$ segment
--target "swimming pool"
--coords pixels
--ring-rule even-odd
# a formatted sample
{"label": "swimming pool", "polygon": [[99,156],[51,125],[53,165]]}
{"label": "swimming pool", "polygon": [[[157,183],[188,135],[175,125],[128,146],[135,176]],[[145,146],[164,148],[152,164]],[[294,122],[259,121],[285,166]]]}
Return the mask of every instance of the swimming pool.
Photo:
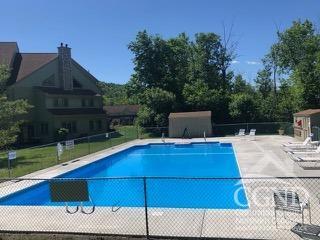
{"label": "swimming pool", "polygon": [[[246,193],[244,189],[232,144],[214,142],[216,143],[170,144],[151,144],[140,146],[135,146],[59,176],[59,178],[89,178],[88,183],[90,197],[96,206],[129,207],[143,207],[145,203],[144,193],[145,189],[144,180],[145,179],[148,204],[149,207],[180,208],[240,209],[248,209]],[[50,206],[61,205],[50,201],[49,183],[46,181],[4,197],[0,198],[0,205],[13,205]]]}

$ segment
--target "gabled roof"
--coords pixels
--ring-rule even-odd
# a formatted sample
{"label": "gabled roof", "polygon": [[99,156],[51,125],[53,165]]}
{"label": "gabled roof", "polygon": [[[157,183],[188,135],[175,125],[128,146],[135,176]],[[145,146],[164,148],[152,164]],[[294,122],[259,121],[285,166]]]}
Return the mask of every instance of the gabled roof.
{"label": "gabled roof", "polygon": [[193,117],[191,118],[200,117],[210,117],[211,119],[211,111],[197,111],[195,112],[182,112],[170,113],[169,118],[188,118]]}
{"label": "gabled roof", "polygon": [[18,51],[18,46],[16,42],[0,42],[0,64],[4,64],[9,66],[10,68],[13,63],[14,59],[14,58],[16,54],[19,50]]}
{"label": "gabled roof", "polygon": [[104,110],[105,110],[108,116],[116,117],[127,116],[136,116],[139,110],[139,105],[113,105],[109,106],[104,106]]}
{"label": "gabled roof", "polygon": [[17,82],[21,80],[40,68],[53,60],[58,57],[58,53],[20,53],[21,60],[20,65],[17,76],[16,81]]}
{"label": "gabled roof", "polygon": [[295,113],[294,116],[310,116],[316,114],[320,114],[320,109],[309,109],[305,110]]}

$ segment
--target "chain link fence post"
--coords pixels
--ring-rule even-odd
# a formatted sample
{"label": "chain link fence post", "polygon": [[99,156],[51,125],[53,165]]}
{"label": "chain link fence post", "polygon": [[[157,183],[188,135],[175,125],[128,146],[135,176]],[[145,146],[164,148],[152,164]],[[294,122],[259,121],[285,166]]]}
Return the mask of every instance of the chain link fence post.
{"label": "chain link fence post", "polygon": [[144,202],[145,212],[145,216],[146,232],[146,238],[149,239],[149,230],[148,213],[148,206],[147,189],[147,181],[146,177],[143,177],[143,181],[144,193]]}
{"label": "chain link fence post", "polygon": [[88,154],[90,154],[91,151],[90,146],[90,136],[87,137],[88,150]]}

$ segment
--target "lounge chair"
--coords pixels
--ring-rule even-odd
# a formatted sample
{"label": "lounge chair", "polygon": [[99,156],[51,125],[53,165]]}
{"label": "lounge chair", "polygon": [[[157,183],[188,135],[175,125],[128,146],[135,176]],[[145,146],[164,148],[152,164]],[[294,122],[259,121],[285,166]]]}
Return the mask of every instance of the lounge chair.
{"label": "lounge chair", "polygon": [[[289,147],[285,147],[284,146],[283,151],[288,152],[312,152],[319,151],[320,153],[319,145],[320,142],[318,141],[312,141],[314,142],[310,142],[306,145],[297,146]],[[319,150],[317,150],[318,148]]]}
{"label": "lounge chair", "polygon": [[298,153],[288,152],[288,155],[293,161],[298,162],[312,162],[317,163],[319,162],[320,164],[320,154],[302,154]]}
{"label": "lounge chair", "polygon": [[273,196],[275,205],[274,209],[275,217],[276,227],[278,227],[277,216],[277,211],[282,211],[285,219],[287,219],[286,214],[284,213],[288,212],[293,213],[300,214],[302,219],[302,223],[304,224],[304,218],[305,220],[304,214],[304,210],[308,210],[309,212],[309,221],[311,225],[311,213],[309,200],[302,202],[300,201],[299,196],[296,192],[287,190],[278,190],[276,191],[275,191]]}
{"label": "lounge chair", "polygon": [[290,152],[294,154],[299,154],[303,155],[310,154],[319,154],[320,157],[320,145],[318,146],[313,146],[308,148],[304,148],[290,149],[291,150],[286,152]]}
{"label": "lounge chair", "polygon": [[249,136],[251,140],[255,140],[256,129],[250,129]]}
{"label": "lounge chair", "polygon": [[282,144],[283,147],[287,147],[292,148],[306,146],[310,143],[312,139],[310,138],[312,137],[308,137],[302,142],[289,142],[286,144]]}
{"label": "lounge chair", "polygon": [[238,135],[237,133],[236,136],[243,136],[241,137],[245,136],[245,129],[239,129]]}

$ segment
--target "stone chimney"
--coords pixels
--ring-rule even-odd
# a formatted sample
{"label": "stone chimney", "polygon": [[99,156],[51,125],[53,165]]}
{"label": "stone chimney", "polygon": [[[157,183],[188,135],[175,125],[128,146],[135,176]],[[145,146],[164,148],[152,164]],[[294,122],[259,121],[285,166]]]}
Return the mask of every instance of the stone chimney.
{"label": "stone chimney", "polygon": [[71,47],[70,49],[66,43],[65,47],[62,42],[61,44],[58,48],[59,69],[59,71],[60,87],[61,87],[65,90],[72,90],[73,88],[72,70],[71,65]]}

